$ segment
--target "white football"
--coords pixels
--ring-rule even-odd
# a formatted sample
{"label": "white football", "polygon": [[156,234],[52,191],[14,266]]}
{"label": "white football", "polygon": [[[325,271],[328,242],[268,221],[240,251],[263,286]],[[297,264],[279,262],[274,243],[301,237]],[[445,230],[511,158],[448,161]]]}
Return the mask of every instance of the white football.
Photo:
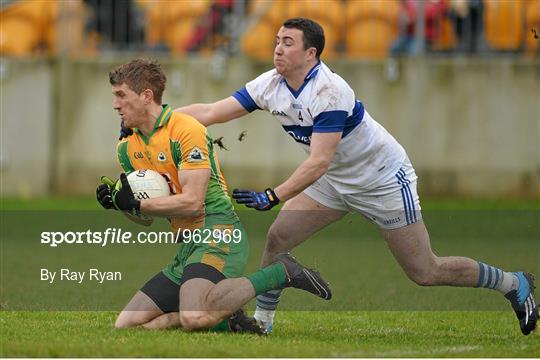
{"label": "white football", "polygon": [[127,178],[136,199],[141,200],[167,196],[171,195],[169,186],[164,176],[153,170],[147,169],[140,170],[137,170],[129,174]]}

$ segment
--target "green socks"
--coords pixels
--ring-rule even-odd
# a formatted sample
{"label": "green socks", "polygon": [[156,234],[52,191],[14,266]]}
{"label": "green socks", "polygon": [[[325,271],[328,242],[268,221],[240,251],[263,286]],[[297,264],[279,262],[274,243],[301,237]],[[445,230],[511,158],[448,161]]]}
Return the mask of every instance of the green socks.
{"label": "green socks", "polygon": [[[252,284],[257,295],[262,294],[270,290],[280,289],[284,287],[288,280],[284,265],[278,262],[268,266],[246,277]],[[219,332],[230,331],[228,321],[228,319],[225,319],[209,330]]]}
{"label": "green socks", "polygon": [[284,265],[278,262],[268,266],[246,277],[252,284],[254,288],[257,296],[270,290],[279,289],[283,288],[287,281],[287,276]]}
{"label": "green socks", "polygon": [[228,323],[228,319],[225,319],[213,327],[209,329],[210,331],[221,332],[225,332],[230,331],[229,325]]}

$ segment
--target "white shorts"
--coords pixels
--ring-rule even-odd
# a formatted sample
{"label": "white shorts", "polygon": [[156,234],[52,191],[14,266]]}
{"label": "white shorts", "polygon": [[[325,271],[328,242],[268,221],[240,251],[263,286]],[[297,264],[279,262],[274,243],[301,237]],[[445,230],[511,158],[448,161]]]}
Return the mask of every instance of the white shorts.
{"label": "white shorts", "polygon": [[384,184],[371,190],[348,194],[340,194],[325,174],[303,191],[306,195],[325,206],[337,210],[358,212],[383,229],[396,229],[417,222],[422,218],[419,198],[417,192],[417,177],[411,162],[407,158],[400,168],[392,178]]}

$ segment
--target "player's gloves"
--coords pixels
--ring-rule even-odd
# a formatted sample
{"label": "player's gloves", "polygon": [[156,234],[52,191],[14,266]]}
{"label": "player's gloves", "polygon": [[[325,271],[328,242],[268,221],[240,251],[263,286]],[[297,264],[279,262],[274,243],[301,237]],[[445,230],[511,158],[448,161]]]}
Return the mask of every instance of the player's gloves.
{"label": "player's gloves", "polygon": [[279,203],[280,201],[273,190],[271,188],[267,188],[264,192],[258,192],[249,190],[237,189],[233,190],[232,196],[236,201],[237,203],[242,204],[250,208],[255,208],[256,210],[265,211],[270,209]]}
{"label": "player's gloves", "polygon": [[124,139],[122,138],[126,138],[134,133],[132,129],[128,127],[124,127],[123,120],[121,123],[121,127],[119,139],[120,140]]}
{"label": "player's gloves", "polygon": [[[130,186],[125,173],[122,173],[119,180],[114,183],[112,180],[105,176],[101,178],[103,185],[98,186],[98,200],[106,209],[111,208],[118,210],[126,211],[132,215],[136,216],[140,215],[140,201],[136,199]],[[105,207],[111,205],[111,207]]]}
{"label": "player's gloves", "polygon": [[98,201],[105,209],[109,209],[114,208],[112,201],[112,196],[111,191],[114,186],[114,181],[109,178],[105,176],[102,176],[101,179],[102,184],[99,185],[96,190],[96,197]]}

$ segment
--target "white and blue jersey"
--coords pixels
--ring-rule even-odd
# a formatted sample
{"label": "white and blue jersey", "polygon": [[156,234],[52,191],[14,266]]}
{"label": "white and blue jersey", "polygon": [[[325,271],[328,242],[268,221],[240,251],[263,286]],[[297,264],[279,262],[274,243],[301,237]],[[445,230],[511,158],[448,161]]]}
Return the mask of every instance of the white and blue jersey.
{"label": "white and blue jersey", "polygon": [[319,62],[307,75],[298,91],[293,90],[282,76],[274,69],[264,73],[248,83],[233,95],[247,111],[262,110],[268,111],[278,119],[287,133],[309,153],[312,133],[341,132],[342,137],[326,176],[341,193],[356,193],[371,189],[379,183],[386,181],[398,171],[406,156],[404,149],[383,127],[370,117],[361,102],[357,100],[351,87],[338,75],[332,72],[323,62]]}

